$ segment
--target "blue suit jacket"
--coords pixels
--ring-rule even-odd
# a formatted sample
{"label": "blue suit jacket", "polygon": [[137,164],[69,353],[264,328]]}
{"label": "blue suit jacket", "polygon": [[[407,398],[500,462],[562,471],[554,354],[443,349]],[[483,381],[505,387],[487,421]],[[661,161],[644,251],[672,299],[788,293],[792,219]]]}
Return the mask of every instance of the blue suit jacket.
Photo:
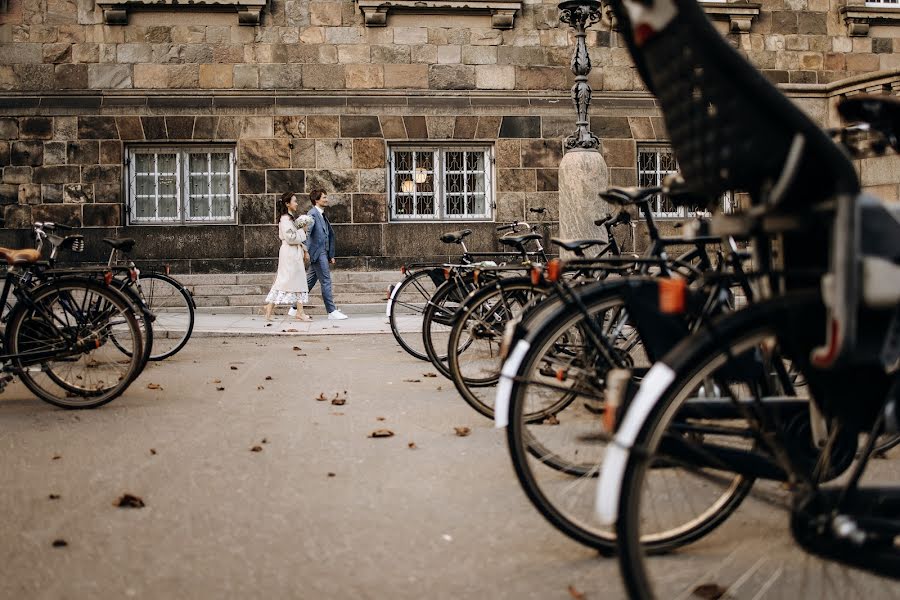
{"label": "blue suit jacket", "polygon": [[[330,259],[335,257],[335,239],[334,230],[317,208],[314,205],[307,213],[314,221],[310,227],[308,233],[307,245],[310,256],[310,261],[316,262],[323,253]],[[327,248],[325,236],[327,230]]]}

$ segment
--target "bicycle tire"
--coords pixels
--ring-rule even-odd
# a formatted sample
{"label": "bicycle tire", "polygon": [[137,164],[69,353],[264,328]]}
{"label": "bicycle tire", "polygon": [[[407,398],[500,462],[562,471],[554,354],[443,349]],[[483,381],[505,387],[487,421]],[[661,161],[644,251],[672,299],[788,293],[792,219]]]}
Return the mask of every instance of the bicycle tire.
{"label": "bicycle tire", "polygon": [[447,365],[446,340],[443,336],[448,336],[454,320],[462,303],[471,291],[477,287],[472,274],[466,274],[460,279],[451,279],[438,288],[426,307],[423,316],[422,340],[427,358],[439,373],[450,380],[451,375]]}
{"label": "bicycle tire", "polygon": [[[389,324],[394,338],[403,349],[412,356],[420,360],[428,361],[429,359],[422,345],[422,318],[427,304],[439,286],[435,283],[437,275],[436,269],[426,268],[407,275],[392,291],[388,313]],[[443,280],[443,271],[439,275]]]}
{"label": "bicycle tire", "polygon": [[[140,372],[143,350],[140,327],[134,315],[134,308],[123,294],[94,280],[75,277],[54,279],[28,292],[28,299],[16,304],[10,317],[5,339],[12,366],[25,386],[41,400],[62,408],[73,409],[95,408],[107,403],[123,393]],[[58,386],[60,376],[57,372],[49,379],[62,390],[62,394],[38,380],[40,373],[52,373],[56,363],[71,368],[73,360],[80,361],[86,354],[96,364],[117,365],[107,377],[112,385],[100,387],[108,382],[97,378],[98,387],[91,389],[84,387],[88,384]],[[125,329],[132,340],[132,350],[127,360],[109,358],[101,362],[94,353],[107,346],[104,340],[109,336],[109,314],[115,315],[121,329],[119,340],[125,340]],[[78,310],[64,306],[54,307],[59,298],[70,298],[82,292],[84,297]],[[54,344],[60,349],[54,356],[44,357],[48,344]],[[93,339],[93,344],[83,341],[79,345],[72,341],[72,327],[77,333],[76,340]],[[86,359],[85,370],[95,368]],[[89,382],[93,380],[89,377],[75,376]],[[117,348],[116,355],[122,354]]]}
{"label": "bicycle tire", "polygon": [[148,360],[159,361],[173,356],[183,349],[191,337],[195,321],[195,311],[193,298],[188,290],[174,278],[162,273],[149,271],[141,272],[137,282],[138,293],[153,316],[153,324],[154,346]]}
{"label": "bicycle tire", "polygon": [[[728,564],[728,574],[716,580],[724,593],[747,582],[741,575],[749,567],[758,572],[754,578],[762,596],[771,581],[787,579],[795,587],[780,590],[781,597],[832,597],[819,586],[836,585],[866,589],[866,597],[892,597],[889,583],[883,582],[884,596],[873,595],[880,581],[868,579],[869,573],[849,569],[843,564],[835,564],[834,573],[829,573],[827,557],[819,562],[798,545],[781,514],[766,523],[765,514],[748,516],[755,523],[756,541],[750,531],[738,536],[728,529],[712,534],[738,507],[739,503],[724,507],[715,522],[698,524],[684,533],[689,542],[705,538],[703,551],[697,561],[680,560],[678,582],[664,574],[673,566],[664,558],[653,558],[654,564],[648,567],[647,547],[640,541],[641,504],[650,502],[644,486],[649,473],[679,468],[678,459],[667,458],[660,469],[652,465],[662,439],[691,395],[713,382],[724,381],[727,389],[734,390],[735,382],[752,391],[756,382],[764,381],[767,374],[744,375],[752,370],[734,369],[743,357],[756,360],[780,343],[801,351],[784,353],[805,360],[808,353],[801,342],[821,333],[824,313],[818,293],[793,295],[762,302],[717,320],[712,327],[680,342],[655,368],[664,378],[649,385],[646,396],[632,405],[621,430],[635,431],[633,438],[618,441],[641,451],[625,452],[621,467],[611,466],[609,480],[604,473],[602,494],[617,501],[605,511],[610,514],[615,510],[620,572],[631,598],[643,600],[689,593],[694,576]],[[785,430],[768,436],[767,443],[781,444],[780,451],[772,448],[770,456],[790,456],[788,462],[777,460],[790,482],[803,481],[786,466],[809,464],[793,450],[799,446]],[[782,504],[788,512],[792,511],[791,488],[780,486],[775,479],[761,495],[765,509]],[[718,467],[719,480],[727,480],[729,471]],[[756,548],[765,549],[765,561],[752,551]],[[651,580],[656,576],[667,578],[659,587]],[[851,597],[846,588],[833,597]],[[681,463],[685,471],[704,469]],[[778,527],[784,540],[768,528]],[[703,480],[708,486],[713,479],[707,475]],[[748,410],[745,414],[758,418],[757,413]],[[620,488],[608,484],[618,480]],[[788,496],[780,500],[775,494]]]}
{"label": "bicycle tire", "polygon": [[[462,304],[449,336],[447,353],[448,367],[453,383],[462,397],[476,412],[490,419],[494,419],[493,400],[493,388],[498,381],[502,363],[500,347],[507,323],[547,296],[552,289],[546,286],[533,286],[530,277],[502,278],[472,292]],[[468,362],[474,360],[481,375],[477,377],[468,367],[463,365],[461,357],[465,351]],[[474,353],[478,355],[473,359],[467,355]],[[489,356],[484,357],[485,345]]]}

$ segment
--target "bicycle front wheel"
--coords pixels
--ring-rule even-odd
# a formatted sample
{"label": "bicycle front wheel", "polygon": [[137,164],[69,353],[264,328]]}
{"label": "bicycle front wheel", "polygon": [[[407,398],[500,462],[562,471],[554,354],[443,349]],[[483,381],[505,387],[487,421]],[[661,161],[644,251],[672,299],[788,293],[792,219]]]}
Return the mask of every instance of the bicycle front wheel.
{"label": "bicycle front wheel", "polygon": [[139,295],[153,316],[153,346],[149,360],[158,361],[171,357],[184,348],[191,336],[194,324],[195,314],[193,299],[187,289],[172,277],[156,272],[142,272],[136,285]]}
{"label": "bicycle front wheel", "polygon": [[388,312],[389,322],[393,336],[403,349],[413,357],[425,361],[429,360],[423,344],[422,333],[423,315],[428,304],[438,287],[443,281],[443,273],[441,269],[428,268],[413,273],[400,282],[392,293]]}
{"label": "bicycle front wheel", "polygon": [[137,376],[143,363],[143,342],[133,306],[121,293],[98,282],[86,279],[64,278],[47,283],[35,289],[13,309],[6,332],[6,345],[13,367],[27,388],[44,401],[63,408],[92,408],[100,406],[119,396]]}

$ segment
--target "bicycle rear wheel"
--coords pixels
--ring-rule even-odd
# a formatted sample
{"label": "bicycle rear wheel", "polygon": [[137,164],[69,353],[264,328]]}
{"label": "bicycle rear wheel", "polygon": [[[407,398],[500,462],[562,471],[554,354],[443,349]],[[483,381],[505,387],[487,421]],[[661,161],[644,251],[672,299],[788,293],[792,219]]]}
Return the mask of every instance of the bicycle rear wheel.
{"label": "bicycle rear wheel", "polygon": [[425,309],[440,284],[444,281],[442,269],[428,268],[412,273],[399,283],[392,293],[388,312],[389,322],[393,336],[403,349],[415,358],[425,361],[429,360],[424,347],[422,337],[422,329],[423,317]]}
{"label": "bicycle rear wheel", "polygon": [[489,418],[494,416],[493,406],[496,393],[495,388],[502,364],[500,349],[506,325],[529,308],[535,305],[549,293],[549,288],[533,286],[529,277],[515,277],[496,281],[476,291],[465,300],[453,325],[448,342],[448,369],[455,386],[465,401],[479,413]]}
{"label": "bicycle rear wheel", "polygon": [[439,288],[429,302],[423,315],[422,340],[426,355],[437,371],[447,378],[451,378],[448,366],[447,348],[452,325],[464,300],[477,287],[471,274],[467,274],[461,278],[448,281]]}
{"label": "bicycle rear wheel", "polygon": [[65,408],[92,408],[103,405],[120,395],[139,373],[143,358],[143,342],[133,306],[121,293],[96,281],[77,278],[62,278],[42,285],[30,292],[28,298],[18,303],[11,314],[6,332],[6,345],[13,367],[26,387],[44,401]]}
{"label": "bicycle rear wheel", "polygon": [[158,361],[171,357],[184,348],[191,336],[194,324],[195,314],[193,299],[188,291],[175,279],[162,273],[152,272],[142,272],[136,284],[138,293],[153,316],[153,345],[149,360]]}
{"label": "bicycle rear wheel", "polygon": [[[723,319],[675,347],[651,372],[621,427],[617,446],[635,448],[604,464],[601,511],[610,516],[615,510],[620,569],[632,599],[690,597],[714,590],[719,598],[896,598],[896,584],[816,555],[802,548],[792,528],[806,497],[816,496],[822,490],[840,491],[842,475],[855,459],[858,435],[831,422],[825,451],[813,443],[809,423],[810,386],[790,389],[775,371],[779,363],[796,366],[807,363],[809,348],[821,333],[824,314],[820,300],[812,294],[758,304]],[[694,545],[673,556],[650,556],[645,541],[650,532],[682,532]],[[759,474],[754,487],[740,505],[722,506],[725,492],[751,473]],[[896,481],[888,461],[874,461],[864,475],[879,481]],[[817,530],[832,531],[824,519]]]}

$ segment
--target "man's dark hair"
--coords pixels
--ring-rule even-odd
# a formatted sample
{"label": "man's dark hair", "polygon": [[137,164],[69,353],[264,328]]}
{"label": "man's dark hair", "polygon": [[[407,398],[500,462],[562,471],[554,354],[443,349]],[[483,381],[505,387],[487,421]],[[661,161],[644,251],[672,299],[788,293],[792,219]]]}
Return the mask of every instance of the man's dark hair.
{"label": "man's dark hair", "polygon": [[309,195],[312,205],[315,206],[318,200],[324,195],[325,195],[325,191],[321,189],[318,189],[311,191]]}
{"label": "man's dark hair", "polygon": [[287,207],[291,200],[295,196],[295,192],[284,192],[280,197],[279,201],[282,214],[288,214],[288,209]]}

